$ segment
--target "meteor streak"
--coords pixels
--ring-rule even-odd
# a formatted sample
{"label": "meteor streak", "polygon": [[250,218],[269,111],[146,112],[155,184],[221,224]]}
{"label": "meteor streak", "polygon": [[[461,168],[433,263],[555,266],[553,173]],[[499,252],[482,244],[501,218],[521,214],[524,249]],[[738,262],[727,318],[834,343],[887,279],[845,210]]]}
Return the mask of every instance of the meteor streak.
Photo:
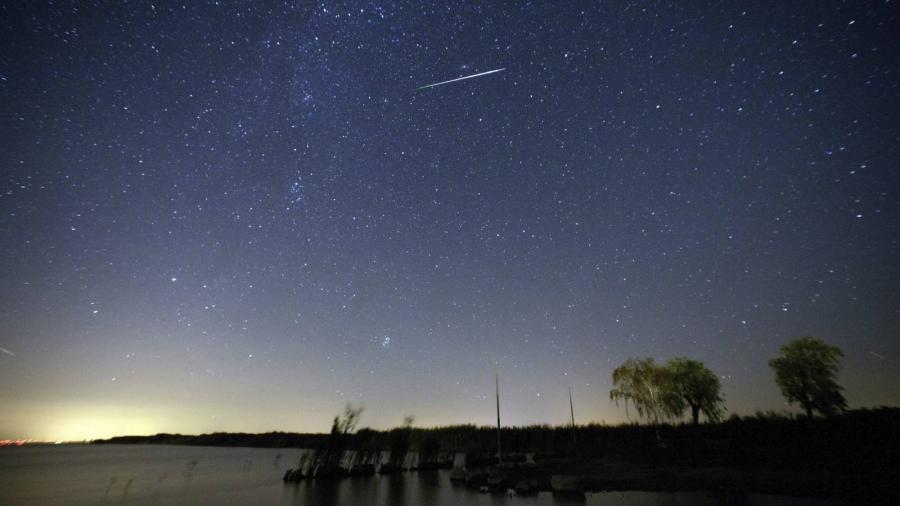
{"label": "meteor streak", "polygon": [[419,90],[451,83],[463,80],[477,77],[495,73],[500,72],[505,70],[505,68],[500,68],[492,70],[471,75],[460,77],[453,79],[445,81],[427,85],[416,88]]}

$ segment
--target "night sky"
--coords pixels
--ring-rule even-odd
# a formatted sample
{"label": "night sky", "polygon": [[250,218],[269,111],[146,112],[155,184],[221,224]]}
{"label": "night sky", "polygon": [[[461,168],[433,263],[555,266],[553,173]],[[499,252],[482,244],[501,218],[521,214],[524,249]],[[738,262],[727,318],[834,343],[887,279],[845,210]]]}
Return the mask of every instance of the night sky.
{"label": "night sky", "polygon": [[[420,3],[204,2],[167,3],[3,2],[0,15],[0,438],[81,439],[129,433],[237,431],[325,431],[347,401],[366,405],[362,424],[385,429],[414,413],[417,425],[492,422],[495,364],[499,369],[504,424],[563,423],[568,417],[567,387],[572,387],[578,421],[624,422],[626,414],[608,400],[612,369],[630,356],[697,357],[721,377],[729,413],[787,409],[767,363],[789,339],[811,334],[845,350],[841,380],[850,407],[900,404],[900,9],[891,1],[814,2],[527,2]],[[421,86],[498,69],[503,71],[429,88]]]}

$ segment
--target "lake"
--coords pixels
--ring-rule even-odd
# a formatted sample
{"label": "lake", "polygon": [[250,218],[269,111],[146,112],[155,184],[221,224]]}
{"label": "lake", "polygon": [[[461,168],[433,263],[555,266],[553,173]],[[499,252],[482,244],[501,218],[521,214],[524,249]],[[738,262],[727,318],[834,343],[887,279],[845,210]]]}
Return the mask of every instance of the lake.
{"label": "lake", "polygon": [[405,473],[400,475],[351,478],[329,482],[306,481],[289,484],[281,482],[285,470],[295,466],[304,450],[174,446],[124,445],[62,445],[0,448],[0,505],[50,505],[147,504],[170,505],[224,504],[233,505],[373,505],[378,506],[411,505],[531,505],[582,504],[586,505],[695,506],[734,504],[745,506],[828,505],[829,501],[758,495],[724,500],[704,493],[608,492],[587,494],[583,497],[562,497],[549,493],[528,497],[508,497],[503,494],[484,494],[450,483],[448,471]]}

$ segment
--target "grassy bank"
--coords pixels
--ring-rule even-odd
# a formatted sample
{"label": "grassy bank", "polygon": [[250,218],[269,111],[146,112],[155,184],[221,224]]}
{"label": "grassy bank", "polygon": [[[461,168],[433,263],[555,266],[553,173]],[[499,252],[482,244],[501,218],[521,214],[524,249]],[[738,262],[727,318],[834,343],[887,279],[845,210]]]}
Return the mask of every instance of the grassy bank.
{"label": "grassy bank", "polygon": [[[714,485],[731,489],[814,495],[817,490],[826,495],[845,495],[854,491],[871,495],[893,493],[900,478],[900,408],[881,408],[869,410],[853,410],[834,417],[811,419],[763,413],[747,417],[732,417],[722,423],[693,425],[663,425],[660,430],[662,445],[657,441],[655,428],[643,425],[585,425],[576,427],[574,442],[571,427],[536,426],[503,428],[501,436],[506,462],[524,462],[526,454],[532,454],[537,467],[513,472],[535,473],[546,482],[551,474],[579,475],[588,489],[708,489]],[[418,452],[424,461],[457,452],[466,452],[468,468],[493,465],[496,451],[496,428],[465,425],[424,429],[415,428],[380,431],[366,429],[344,436],[343,448],[369,452],[396,449],[398,445]],[[194,436],[174,434],[147,436],[125,436],[94,442],[98,444],[164,444],[230,446],[283,447],[323,449],[329,445],[329,435],[274,432],[262,434],[217,433]]]}
{"label": "grassy bank", "polygon": [[[504,453],[534,453],[537,459],[553,456],[573,456],[597,458],[613,456],[629,462],[658,465],[675,464],[713,464],[737,467],[771,466],[775,463],[784,468],[868,469],[874,466],[900,463],[900,408],[879,408],[871,410],[855,410],[830,418],[808,419],[772,414],[730,418],[722,423],[693,425],[662,425],[660,433],[666,448],[661,452],[657,442],[654,428],[643,425],[585,425],[576,427],[574,447],[571,427],[547,425],[503,428],[501,435]],[[428,453],[464,452],[473,456],[496,453],[496,428],[468,425],[429,428],[398,429],[379,431],[364,428],[348,436],[346,448],[358,450],[391,450],[397,438],[408,429],[410,450]],[[199,435],[159,434],[151,436],[123,436],[94,441],[95,444],[156,444],[224,446],[320,448],[327,444],[329,435],[279,432],[261,434],[217,433]]]}

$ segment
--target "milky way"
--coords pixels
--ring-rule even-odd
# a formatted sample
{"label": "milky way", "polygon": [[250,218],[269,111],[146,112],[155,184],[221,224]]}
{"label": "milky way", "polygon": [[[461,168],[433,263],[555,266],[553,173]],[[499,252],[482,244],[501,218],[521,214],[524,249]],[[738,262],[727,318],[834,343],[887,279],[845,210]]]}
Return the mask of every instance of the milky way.
{"label": "milky way", "polygon": [[[0,353],[0,437],[77,439],[125,433],[292,430],[325,431],[346,401],[366,404],[363,424],[388,428],[414,413],[418,424],[491,423],[494,367],[498,365],[505,424],[563,423],[568,413],[568,386],[581,420],[619,422],[626,416],[608,401],[611,370],[629,356],[694,356],[721,376],[729,412],[786,409],[766,362],[791,338],[812,334],[845,350],[842,381],[850,407],[900,403],[900,219],[900,19],[896,2],[781,2],[763,6],[734,2],[475,3],[254,2],[155,3],[28,2],[0,4],[0,347],[15,353]],[[500,68],[505,71],[416,92],[421,85]]]}

